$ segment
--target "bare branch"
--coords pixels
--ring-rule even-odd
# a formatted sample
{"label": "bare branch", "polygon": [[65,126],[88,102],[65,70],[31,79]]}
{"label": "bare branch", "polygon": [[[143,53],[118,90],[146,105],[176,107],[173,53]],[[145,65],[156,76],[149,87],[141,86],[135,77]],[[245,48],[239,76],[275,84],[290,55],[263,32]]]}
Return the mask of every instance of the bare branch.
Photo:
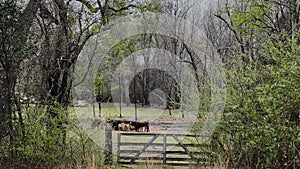
{"label": "bare branch", "polygon": [[138,8],[138,6],[131,4],[130,5],[123,7],[119,9],[115,9],[111,7],[107,8],[111,10],[113,10],[111,11],[118,13],[116,12],[121,12],[125,10],[128,10],[130,8]]}
{"label": "bare branch", "polygon": [[91,13],[96,13],[97,11],[97,9],[93,7],[90,3],[85,0],[76,0],[81,3],[87,7]]}
{"label": "bare branch", "polygon": [[238,36],[238,34],[235,29],[233,29],[231,24],[229,24],[227,20],[222,17],[221,15],[217,14],[213,15],[215,16],[224,22],[229,29],[233,32],[237,41],[241,44],[243,44],[241,40]]}

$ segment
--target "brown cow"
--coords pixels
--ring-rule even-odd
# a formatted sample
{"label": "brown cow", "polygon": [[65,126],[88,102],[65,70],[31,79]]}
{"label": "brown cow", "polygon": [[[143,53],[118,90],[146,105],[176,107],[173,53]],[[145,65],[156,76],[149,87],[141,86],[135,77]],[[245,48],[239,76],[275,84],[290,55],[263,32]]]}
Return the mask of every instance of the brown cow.
{"label": "brown cow", "polygon": [[135,127],[129,124],[124,123],[120,123],[118,126],[118,130],[121,131],[130,131],[135,130]]}

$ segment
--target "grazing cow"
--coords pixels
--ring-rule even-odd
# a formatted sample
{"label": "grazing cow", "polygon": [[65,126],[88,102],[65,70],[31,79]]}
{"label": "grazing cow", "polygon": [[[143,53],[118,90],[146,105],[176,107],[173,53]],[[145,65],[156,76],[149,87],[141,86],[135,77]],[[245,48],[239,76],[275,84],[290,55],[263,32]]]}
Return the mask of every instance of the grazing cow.
{"label": "grazing cow", "polygon": [[144,129],[142,131],[150,132],[149,131],[149,122],[145,121],[141,122],[136,121],[132,121],[131,124],[131,125],[135,127],[135,129],[137,132],[141,130],[139,129]]}
{"label": "grazing cow", "polygon": [[134,131],[135,129],[135,127],[133,125],[129,124],[129,129],[130,131]]}
{"label": "grazing cow", "polygon": [[130,131],[135,130],[135,127],[129,124],[124,123],[120,123],[118,126],[118,130],[121,131]]}
{"label": "grazing cow", "polygon": [[119,125],[123,122],[120,120],[114,120],[112,123],[112,129],[116,131],[120,130],[119,129]]}
{"label": "grazing cow", "polygon": [[122,123],[118,124],[118,127],[117,127],[119,131],[125,131],[126,129],[126,127],[124,123]]}

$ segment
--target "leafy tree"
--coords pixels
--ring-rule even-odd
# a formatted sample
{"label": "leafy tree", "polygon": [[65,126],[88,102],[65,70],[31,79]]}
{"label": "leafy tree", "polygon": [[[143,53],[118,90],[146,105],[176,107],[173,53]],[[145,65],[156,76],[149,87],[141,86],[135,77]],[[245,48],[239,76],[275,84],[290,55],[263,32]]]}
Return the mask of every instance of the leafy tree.
{"label": "leafy tree", "polygon": [[[25,130],[23,117],[20,103],[19,96],[16,92],[17,83],[19,76],[21,64],[26,58],[33,54],[33,42],[31,34],[28,33],[29,30],[28,23],[31,24],[32,12],[30,8],[26,8],[23,10],[13,1],[3,1],[0,5],[0,45],[0,101],[0,141],[3,142],[5,141],[10,143],[9,156],[11,161],[8,161],[12,164],[14,159],[18,158],[18,151],[15,145],[20,141],[17,139],[24,140],[25,134]],[[0,147],[1,151],[6,147],[3,143]],[[31,3],[31,5],[35,5]]]}
{"label": "leafy tree", "polygon": [[[73,78],[74,68],[80,54],[87,41],[99,32],[101,28],[117,16],[126,14],[129,12],[138,12],[145,7],[143,3],[122,1],[111,1],[107,0],[94,2],[77,0],[79,1],[61,1],[55,0],[48,3],[46,2],[38,1],[38,6],[40,10],[37,12],[35,23],[33,24],[35,36],[39,38],[40,49],[38,52],[38,69],[37,76],[40,80],[40,84],[37,89],[39,92],[39,101],[46,106],[49,114],[49,119],[55,118],[66,117],[69,115],[67,114],[63,116],[58,113],[66,112],[68,111],[54,111],[60,108],[67,109],[71,101],[71,91],[73,83]],[[61,129],[61,144],[64,145],[66,138],[66,132],[64,125],[68,123],[67,119],[61,119],[61,122],[58,123],[56,127]]]}
{"label": "leafy tree", "polygon": [[[21,31],[25,26],[27,18],[22,13],[20,8],[12,1],[6,1],[0,4],[1,12],[1,18],[0,31],[1,49],[0,47],[1,56],[0,60],[1,64],[0,68],[1,72],[1,100],[0,104],[1,114],[0,113],[1,125],[6,125],[12,118],[16,104],[15,100],[16,98],[15,93],[15,89],[17,81],[19,70],[20,65],[23,60],[30,55],[30,45],[27,43],[28,39],[28,35],[23,35]],[[8,128],[4,127],[7,130],[1,130],[1,132],[9,132]],[[1,133],[1,139],[3,136]]]}

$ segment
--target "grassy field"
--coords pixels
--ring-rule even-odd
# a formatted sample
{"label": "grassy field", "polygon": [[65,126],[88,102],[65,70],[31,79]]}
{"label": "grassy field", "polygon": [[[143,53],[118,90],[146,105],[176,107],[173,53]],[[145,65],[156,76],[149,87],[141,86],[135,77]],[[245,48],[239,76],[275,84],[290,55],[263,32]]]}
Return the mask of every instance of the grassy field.
{"label": "grassy field", "polygon": [[[190,126],[188,125],[194,123],[196,118],[192,115],[190,116],[185,113],[185,118],[182,118],[182,114],[181,114],[180,110],[171,110],[172,115],[170,117],[169,111],[162,108],[151,108],[138,107],[137,110],[137,121],[148,121],[150,124],[150,132],[157,132],[161,133],[166,132],[179,133],[184,134],[184,133],[188,134],[187,131]],[[119,105],[109,104],[102,104],[101,117],[102,121],[105,121],[109,119],[135,120],[135,110],[134,106],[122,106],[120,113]],[[93,121],[99,117],[99,112],[98,105],[94,105],[94,107],[92,105],[85,107],[74,107],[75,113],[82,125],[85,129],[92,125]],[[122,116],[120,119],[120,114]]]}
{"label": "grassy field", "polygon": [[[160,118],[169,117],[169,111],[162,108],[151,108],[138,107],[137,109],[138,119],[143,119],[141,120],[149,119],[153,119]],[[119,104],[110,104],[104,103],[106,104],[102,104],[101,115],[102,117],[109,118],[118,118],[120,114]],[[135,117],[135,110],[134,105],[130,106],[122,105],[121,112],[123,118],[128,119],[134,119]],[[94,116],[93,105],[88,105],[90,106],[82,107],[75,107],[74,110],[76,111],[77,115],[83,115],[87,116],[92,117]],[[98,118],[99,115],[99,111],[97,103],[96,105],[95,103],[94,107],[95,109],[95,114]],[[172,110],[172,116],[179,116],[179,110]]]}

